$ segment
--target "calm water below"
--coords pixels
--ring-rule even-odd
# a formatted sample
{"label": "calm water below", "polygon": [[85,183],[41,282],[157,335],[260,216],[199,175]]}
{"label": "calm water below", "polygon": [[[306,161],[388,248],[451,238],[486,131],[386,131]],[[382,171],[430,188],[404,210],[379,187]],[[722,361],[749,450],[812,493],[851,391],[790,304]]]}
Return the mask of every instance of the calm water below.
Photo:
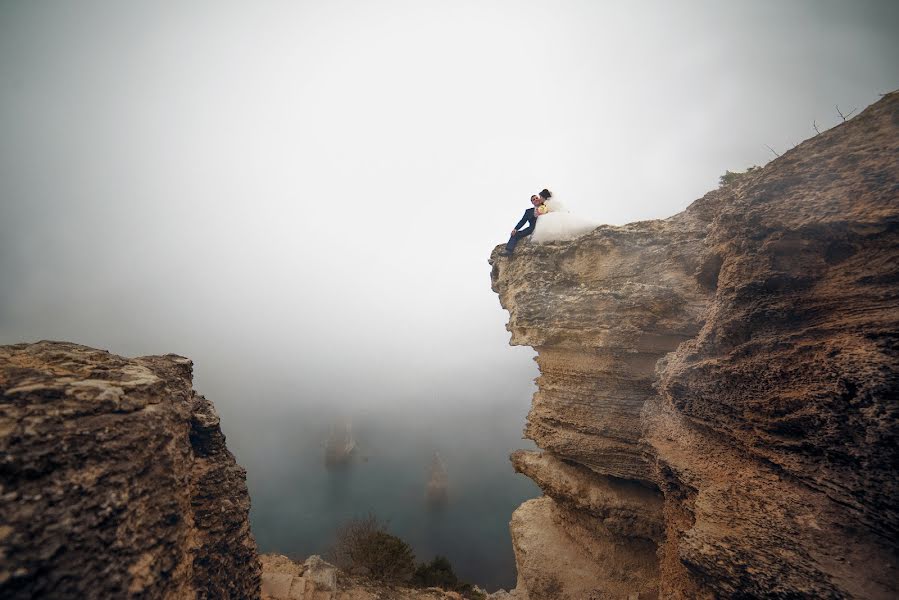
{"label": "calm water below", "polygon": [[[529,479],[514,473],[507,456],[513,449],[533,447],[520,436],[529,404],[528,395],[517,394],[514,402],[449,407],[437,412],[424,406],[399,411],[401,418],[361,411],[349,412],[359,453],[347,469],[330,469],[325,466],[325,445],[331,425],[342,420],[333,409],[305,410],[291,413],[290,409],[268,410],[223,422],[237,423],[240,427],[225,428],[229,446],[247,471],[252,502],[251,525],[261,552],[277,552],[298,558],[313,554],[326,554],[336,529],[346,520],[371,513],[388,523],[388,531],[410,543],[419,561],[430,560],[436,553],[448,557],[461,579],[493,589],[514,587],[516,573],[508,525],[513,510],[525,500],[541,493]],[[426,502],[426,489],[433,452],[438,452],[448,472],[448,502],[440,509]]]}

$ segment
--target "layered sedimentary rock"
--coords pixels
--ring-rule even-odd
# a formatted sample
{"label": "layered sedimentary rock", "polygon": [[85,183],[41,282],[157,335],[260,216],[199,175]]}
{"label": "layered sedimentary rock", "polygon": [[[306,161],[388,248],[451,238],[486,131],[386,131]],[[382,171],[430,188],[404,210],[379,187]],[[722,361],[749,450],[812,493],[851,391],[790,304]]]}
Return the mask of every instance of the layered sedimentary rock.
{"label": "layered sedimentary rock", "polygon": [[227,449],[213,405],[192,389],[192,362],[175,354],[128,359],[79,345],[56,342],[0,346],[0,595],[4,598],[259,598],[260,568],[248,520],[249,501],[244,472]]}
{"label": "layered sedimentary rock", "polygon": [[[850,121],[810,139],[763,168],[744,175],[736,183],[710,193],[671,219],[600,228],[574,242],[520,245],[513,257],[491,256],[493,287],[508,312],[512,343],[535,347],[541,374],[525,432],[544,452],[513,455],[515,467],[538,482],[547,497],[523,506],[513,518],[512,530],[519,566],[519,587],[532,599],[606,597],[755,597],[892,598],[897,594],[897,479],[899,425],[899,94],[892,93]],[[594,565],[569,581],[556,556],[578,556]],[[616,571],[610,563],[630,565]]]}

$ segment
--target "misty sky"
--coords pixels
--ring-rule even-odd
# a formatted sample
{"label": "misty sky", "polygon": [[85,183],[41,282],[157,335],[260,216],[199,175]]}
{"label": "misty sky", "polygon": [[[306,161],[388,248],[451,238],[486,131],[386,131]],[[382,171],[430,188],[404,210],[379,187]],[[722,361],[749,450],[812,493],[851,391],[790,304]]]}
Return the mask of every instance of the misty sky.
{"label": "misty sky", "polygon": [[899,85],[899,2],[821,1],[682,2],[170,1],[0,1],[0,343],[54,339],[69,340],[129,355],[175,352],[195,359],[199,391],[226,393],[228,379],[240,378],[255,407],[265,407],[264,379],[303,395],[365,403],[430,402],[454,382],[467,381],[470,402],[489,402],[492,390],[521,390],[524,404],[535,369],[529,349],[509,349],[505,315],[489,287],[488,256],[526,209],[529,195],[548,185],[576,212],[612,224],[670,216],[716,185],[719,174],[773,159],[767,145],[780,152],[839,120],[834,106],[860,110]]}

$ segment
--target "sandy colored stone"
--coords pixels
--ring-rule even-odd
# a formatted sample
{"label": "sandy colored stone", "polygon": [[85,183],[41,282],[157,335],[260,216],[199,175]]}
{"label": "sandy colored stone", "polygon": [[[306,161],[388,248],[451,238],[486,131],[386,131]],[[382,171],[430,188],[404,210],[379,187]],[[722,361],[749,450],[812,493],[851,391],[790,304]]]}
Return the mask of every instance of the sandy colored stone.
{"label": "sandy colored stone", "polygon": [[510,526],[519,573],[516,591],[531,599],[554,598],[558,600],[602,600],[608,598],[625,598],[636,589],[653,589],[656,565],[654,545],[646,542],[616,549],[616,542],[606,533],[596,528],[593,523],[545,496],[525,502],[514,512]]}
{"label": "sandy colored stone", "polygon": [[[265,554],[260,557],[263,573],[263,600],[460,600],[458,593],[437,588],[419,589],[387,584],[362,577],[353,576],[343,572],[316,555],[311,556],[301,564],[284,556],[273,554]],[[272,581],[275,585],[267,586],[265,581]]]}
{"label": "sandy colored stone", "polygon": [[523,588],[516,588],[511,591],[499,590],[487,596],[486,600],[528,600],[527,593]]}
{"label": "sandy colored stone", "polygon": [[664,523],[662,516],[663,496],[657,489],[638,482],[630,482],[597,474],[579,465],[564,462],[550,453],[516,451],[511,458],[515,469],[535,481],[547,495],[577,511],[587,513],[612,535],[620,536],[624,539],[638,537],[657,543],[663,539]]}
{"label": "sandy colored stone", "polygon": [[288,573],[275,573],[263,572],[261,578],[261,590],[263,598],[275,600],[288,599],[290,596],[292,585],[296,577]]}
{"label": "sandy colored stone", "polygon": [[268,573],[285,573],[296,576],[302,575],[304,570],[303,564],[295,562],[288,557],[280,554],[269,553],[259,555],[259,561],[263,572]]}
{"label": "sandy colored stone", "polygon": [[[897,597],[899,516],[899,267],[899,93],[891,93],[853,119],[807,141],[730,186],[711,192],[671,219],[601,227],[576,241],[544,245],[520,244],[512,258],[492,254],[492,284],[509,316],[510,343],[534,346],[541,372],[525,432],[546,454],[514,454],[516,468],[534,479],[568,517],[567,530],[589,532],[589,518],[602,522],[621,506],[618,491],[640,484],[662,501],[629,506],[630,520],[610,521],[593,536],[612,553],[651,541],[657,545],[657,570],[646,569],[646,586],[626,592],[668,598],[790,597],[887,599]],[[541,564],[516,547],[520,585],[554,570],[566,590],[567,571],[547,544],[540,545],[549,564]],[[625,591],[614,580],[596,582],[597,589],[616,598]],[[527,531],[526,511],[513,520],[513,530]],[[527,589],[533,600],[553,597],[551,593]]]}

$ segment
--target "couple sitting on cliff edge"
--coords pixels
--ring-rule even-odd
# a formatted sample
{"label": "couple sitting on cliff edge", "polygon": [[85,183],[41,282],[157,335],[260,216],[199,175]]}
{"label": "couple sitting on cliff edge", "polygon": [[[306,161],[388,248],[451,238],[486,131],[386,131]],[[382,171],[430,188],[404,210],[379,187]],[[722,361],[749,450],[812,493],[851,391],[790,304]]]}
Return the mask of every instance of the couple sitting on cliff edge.
{"label": "couple sitting on cliff edge", "polygon": [[[521,239],[530,236],[533,243],[542,243],[554,241],[561,241],[573,239],[596,228],[599,224],[584,218],[574,215],[567,211],[549,189],[544,189],[538,194],[532,195],[530,199],[533,207],[526,210],[523,216],[513,230],[502,254],[506,256],[512,255],[516,246]],[[521,229],[526,223],[527,227]]]}

